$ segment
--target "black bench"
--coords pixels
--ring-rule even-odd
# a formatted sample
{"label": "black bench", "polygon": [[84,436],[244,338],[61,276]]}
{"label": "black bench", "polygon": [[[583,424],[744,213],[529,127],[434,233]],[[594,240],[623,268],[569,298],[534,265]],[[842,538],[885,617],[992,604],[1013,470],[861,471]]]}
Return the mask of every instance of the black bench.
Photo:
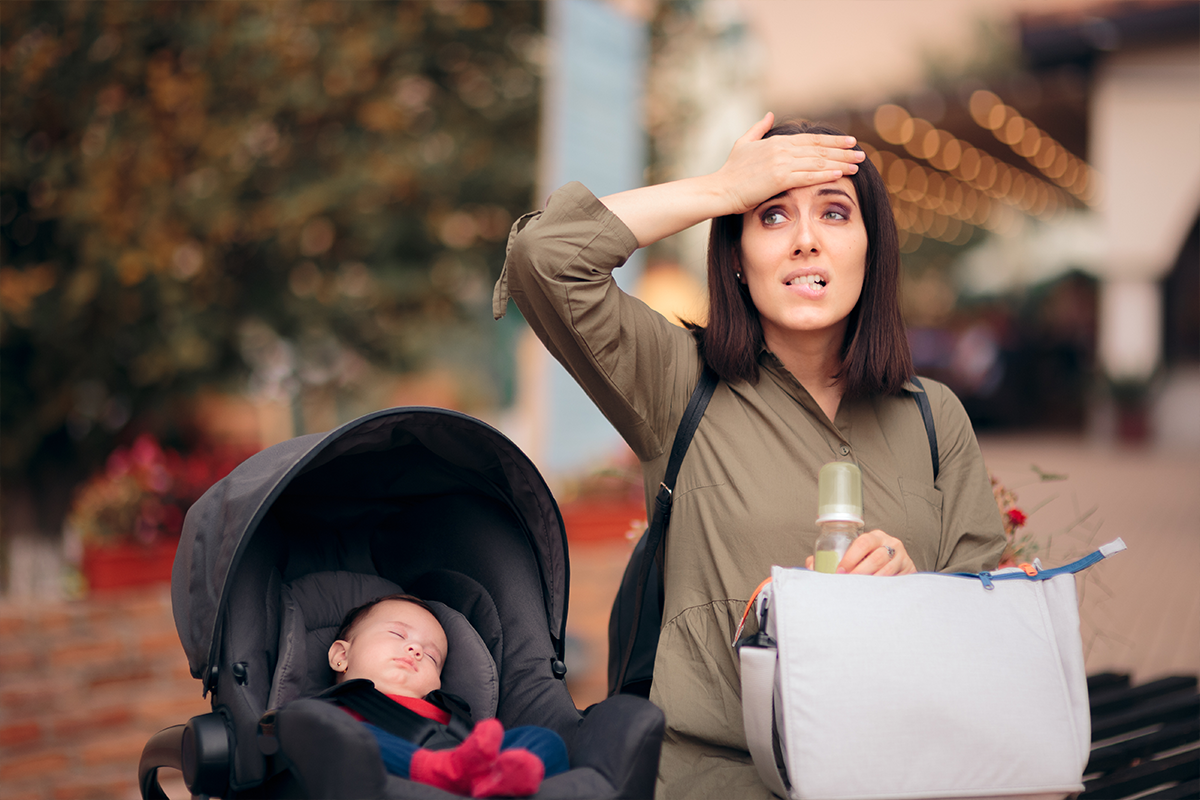
{"label": "black bench", "polygon": [[1195,676],[1169,677],[1132,687],[1128,675],[1101,672],[1088,678],[1092,726],[1092,751],[1085,771],[1084,790],[1079,800],[1115,800],[1136,797],[1140,800],[1179,800],[1200,798],[1200,697]]}

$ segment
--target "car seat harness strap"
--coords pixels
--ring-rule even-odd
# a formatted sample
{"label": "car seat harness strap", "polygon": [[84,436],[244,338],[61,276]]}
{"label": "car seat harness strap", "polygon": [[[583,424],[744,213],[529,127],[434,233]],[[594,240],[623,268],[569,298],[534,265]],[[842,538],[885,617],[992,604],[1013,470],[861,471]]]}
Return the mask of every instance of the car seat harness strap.
{"label": "car seat harness strap", "polygon": [[397,736],[427,749],[436,750],[453,748],[465,741],[473,728],[469,707],[462,699],[448,693],[435,691],[424,699],[449,712],[450,720],[445,724],[430,719],[390,699],[367,680],[358,679],[340,683],[318,696],[357,713],[365,721]]}

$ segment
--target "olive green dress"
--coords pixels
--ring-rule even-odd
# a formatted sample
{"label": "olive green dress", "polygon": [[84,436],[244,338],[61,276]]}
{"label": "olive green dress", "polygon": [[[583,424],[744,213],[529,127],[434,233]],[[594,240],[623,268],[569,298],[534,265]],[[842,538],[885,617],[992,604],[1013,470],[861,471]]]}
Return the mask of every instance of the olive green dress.
{"label": "olive green dress", "polygon": [[[927,436],[916,404],[908,393],[843,402],[833,421],[771,353],[760,356],[761,377],[756,385],[720,383],[696,432],[678,479],[666,548],[664,621],[657,656],[651,699],[665,711],[667,725],[656,796],[663,798],[770,798],[747,752],[740,703],[739,665],[730,642],[749,597],[774,565],[802,566],[816,537],[817,472],[829,460],[854,461],[862,470],[866,530],[878,528],[902,540],[919,571],[977,571],[995,566],[1005,544],[1001,522],[971,424],[959,400],[943,384],[923,379],[933,410],[941,467],[935,482]],[[574,182],[552,194],[545,210],[524,216],[513,226],[505,268],[495,290],[494,312],[501,317],[511,296],[549,351],[565,366],[641,459],[649,505],[665,470],[671,442],[702,367],[693,336],[620,289],[611,275],[638,247],[633,233],[583,186]]]}

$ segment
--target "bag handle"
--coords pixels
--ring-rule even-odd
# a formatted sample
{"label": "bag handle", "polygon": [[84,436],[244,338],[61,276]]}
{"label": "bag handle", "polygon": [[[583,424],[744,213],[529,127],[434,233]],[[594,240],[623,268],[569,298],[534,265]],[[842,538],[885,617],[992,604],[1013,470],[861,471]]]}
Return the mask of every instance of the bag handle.
{"label": "bag handle", "polygon": [[705,363],[702,373],[685,409],[675,436],[666,471],[655,499],[652,519],[647,534],[647,541],[639,568],[635,594],[635,603],[630,633],[624,645],[620,666],[615,683],[615,690],[619,692],[624,685],[640,622],[650,570],[655,568],[658,550],[662,542],[669,519],[673,500],[673,488],[693,435],[704,413],[719,380],[717,374]]}
{"label": "bag handle", "polygon": [[1039,565],[1021,564],[1021,571],[966,573],[947,573],[957,577],[966,577],[978,579],[986,590],[994,590],[994,581],[1018,580],[1033,581],[1045,581],[1064,574],[1076,574],[1106,558],[1127,549],[1126,543],[1119,537],[1071,563],[1056,568],[1041,569]]}
{"label": "bag handle", "polygon": [[[776,763],[774,745],[774,692],[778,654],[776,642],[766,634],[767,607],[769,595],[763,595],[759,633],[737,642],[741,673],[743,723],[749,751],[761,780],[775,794],[784,798],[789,797],[781,772]],[[768,584],[769,579],[761,584],[755,595],[756,600],[760,591]],[[754,603],[753,599],[747,609],[747,615]]]}

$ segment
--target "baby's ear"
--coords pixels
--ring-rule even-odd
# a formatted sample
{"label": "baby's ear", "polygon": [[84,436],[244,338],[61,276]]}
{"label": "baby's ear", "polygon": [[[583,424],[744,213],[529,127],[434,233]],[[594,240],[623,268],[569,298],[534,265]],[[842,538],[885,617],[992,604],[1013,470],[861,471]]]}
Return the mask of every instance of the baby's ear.
{"label": "baby's ear", "polygon": [[329,665],[334,672],[339,673],[344,673],[348,665],[348,642],[344,640],[336,640],[330,647],[328,653],[328,659]]}

